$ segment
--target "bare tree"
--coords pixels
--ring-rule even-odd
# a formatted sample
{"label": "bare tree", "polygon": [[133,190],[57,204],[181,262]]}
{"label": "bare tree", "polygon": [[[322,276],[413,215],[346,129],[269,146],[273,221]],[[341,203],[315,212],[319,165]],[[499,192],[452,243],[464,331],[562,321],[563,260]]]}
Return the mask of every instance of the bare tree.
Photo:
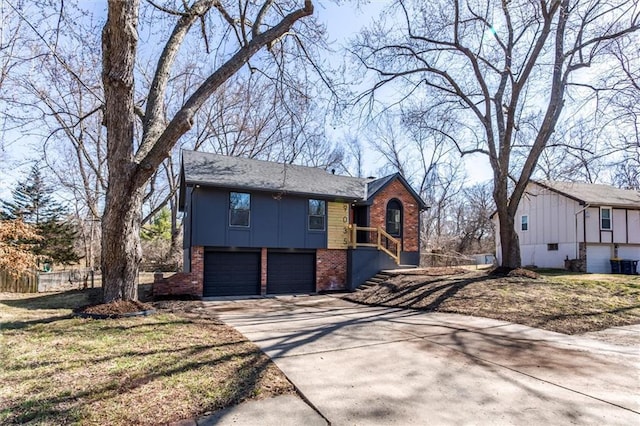
{"label": "bare tree", "polygon": [[[135,93],[135,66],[138,53],[138,38],[139,0],[127,1],[109,0],[107,21],[103,30],[103,82],[105,101],[105,125],[107,129],[107,158],[109,177],[102,231],[103,302],[137,299],[135,282],[141,257],[140,242],[140,215],[145,185],[167,157],[182,135],[191,129],[195,115],[209,97],[231,77],[238,72],[265,46],[277,55],[284,52],[284,45],[296,22],[313,13],[313,3],[308,0],[301,6],[294,1],[265,0],[259,4],[249,1],[240,1],[236,10],[232,10],[221,2],[213,0],[198,0],[177,10],[158,6],[162,11],[175,15],[176,23],[160,54],[143,111],[138,108]],[[171,70],[181,46],[190,30],[212,14],[217,13],[219,23],[227,27],[221,36],[235,34],[237,46],[229,56],[223,49],[231,50],[231,40],[219,40],[221,62],[195,89],[168,121],[164,119],[166,91],[171,79]],[[142,119],[142,136],[138,145],[134,138],[137,115]],[[205,36],[205,48],[212,45]],[[300,40],[292,35],[294,44]]]}
{"label": "bare tree", "polygon": [[[587,77],[579,71],[594,65],[605,67],[608,56],[605,47],[640,29],[638,3],[626,0],[548,0],[521,2],[466,0],[433,4],[418,1],[398,0],[373,27],[363,32],[353,46],[353,51],[363,66],[378,77],[378,81],[367,94],[372,96],[385,85],[397,82],[398,94],[394,100],[400,102],[405,98],[429,98],[431,108],[425,111],[432,119],[434,132],[441,131],[462,154],[481,153],[488,157],[493,173],[493,196],[497,210],[502,251],[502,265],[510,268],[519,267],[521,263],[518,237],[514,227],[514,217],[519,203],[540,156],[554,131],[569,95],[579,97],[585,89],[580,85]],[[439,129],[438,121],[446,123],[454,132]],[[515,161],[514,152],[524,152],[523,161]]]}

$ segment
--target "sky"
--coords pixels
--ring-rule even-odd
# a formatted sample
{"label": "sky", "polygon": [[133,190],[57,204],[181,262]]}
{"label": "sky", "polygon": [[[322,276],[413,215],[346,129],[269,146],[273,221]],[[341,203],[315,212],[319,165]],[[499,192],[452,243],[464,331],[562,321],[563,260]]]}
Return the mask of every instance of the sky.
{"label": "sky", "polygon": [[[330,43],[337,51],[338,47],[347,46],[350,39],[379,15],[387,2],[374,0],[362,6],[357,6],[354,2],[348,1],[337,4],[329,0],[316,0],[314,12],[327,27],[327,32]],[[17,179],[23,178],[31,166],[33,160],[40,155],[29,147],[30,143],[22,138],[20,143],[14,143],[4,152],[0,153],[0,198],[8,199],[11,190]],[[479,154],[463,158],[469,184],[487,180],[491,178],[491,171],[487,158]],[[365,156],[364,171],[366,176],[375,175],[384,161],[381,155],[365,147]],[[350,127],[333,127],[330,123],[327,127],[327,135],[335,141],[341,141],[346,135],[354,130]],[[81,0],[85,6],[89,8],[98,15],[103,14],[106,7],[106,0]]]}

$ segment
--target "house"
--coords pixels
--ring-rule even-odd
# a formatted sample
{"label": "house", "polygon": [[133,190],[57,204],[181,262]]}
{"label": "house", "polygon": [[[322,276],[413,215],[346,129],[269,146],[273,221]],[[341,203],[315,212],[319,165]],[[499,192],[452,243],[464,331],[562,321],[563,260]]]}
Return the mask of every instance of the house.
{"label": "house", "polygon": [[[568,268],[571,263],[576,270],[597,273],[611,273],[610,259],[615,258],[636,260],[640,258],[640,191],[624,190],[605,185],[567,182],[539,181],[530,181],[516,212],[515,224],[519,239],[522,264],[548,268]],[[496,251],[499,263],[501,260],[501,250],[497,217],[493,217],[496,228]],[[565,259],[569,261],[565,267]]]}
{"label": "house", "polygon": [[342,176],[316,168],[183,150],[179,196],[179,207],[184,213],[184,272],[168,278],[158,275],[154,287],[154,294],[190,294],[201,297],[309,293],[323,291],[353,289],[381,270],[420,264],[420,213],[428,207],[399,173],[377,179],[365,179]]}

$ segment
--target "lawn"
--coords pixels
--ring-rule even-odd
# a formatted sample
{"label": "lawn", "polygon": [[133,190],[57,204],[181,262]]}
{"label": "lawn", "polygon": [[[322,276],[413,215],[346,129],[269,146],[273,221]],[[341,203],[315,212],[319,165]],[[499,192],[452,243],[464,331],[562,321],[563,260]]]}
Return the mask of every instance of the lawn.
{"label": "lawn", "polygon": [[524,277],[494,276],[485,271],[467,271],[459,269],[417,272],[409,274],[397,274],[381,284],[347,295],[347,299],[360,303],[471,315],[499,319],[567,334],[574,334],[601,330],[611,327],[640,323],[640,276],[579,274],[556,271],[541,271],[541,278],[536,279]]}
{"label": "lawn", "polygon": [[88,303],[100,290],[95,289],[42,295],[21,295],[0,293],[0,355],[2,362],[0,369],[0,424],[15,423],[49,424],[53,425],[77,423],[102,425],[157,424],[197,417],[242,401],[293,392],[292,385],[261,351],[236,331],[218,321],[199,314],[200,302],[157,302],[158,314],[146,317],[105,320],[80,319],[72,317],[72,309]]}

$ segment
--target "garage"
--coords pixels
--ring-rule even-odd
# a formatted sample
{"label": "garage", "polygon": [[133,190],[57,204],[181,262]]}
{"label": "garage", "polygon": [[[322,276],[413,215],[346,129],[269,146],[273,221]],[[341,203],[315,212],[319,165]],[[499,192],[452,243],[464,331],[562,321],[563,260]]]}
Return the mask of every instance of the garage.
{"label": "garage", "polygon": [[235,296],[260,295],[260,252],[256,251],[206,251],[204,258],[204,280],[203,297],[229,296]]}
{"label": "garage", "polygon": [[267,259],[267,294],[282,294],[315,293],[315,252],[279,252],[269,251]]}
{"label": "garage", "polygon": [[612,245],[587,245],[587,272],[592,273],[611,273],[610,260],[613,255]]}
{"label": "garage", "polygon": [[624,245],[620,244],[618,250],[618,258],[622,259],[635,260],[640,260],[640,245]]}

